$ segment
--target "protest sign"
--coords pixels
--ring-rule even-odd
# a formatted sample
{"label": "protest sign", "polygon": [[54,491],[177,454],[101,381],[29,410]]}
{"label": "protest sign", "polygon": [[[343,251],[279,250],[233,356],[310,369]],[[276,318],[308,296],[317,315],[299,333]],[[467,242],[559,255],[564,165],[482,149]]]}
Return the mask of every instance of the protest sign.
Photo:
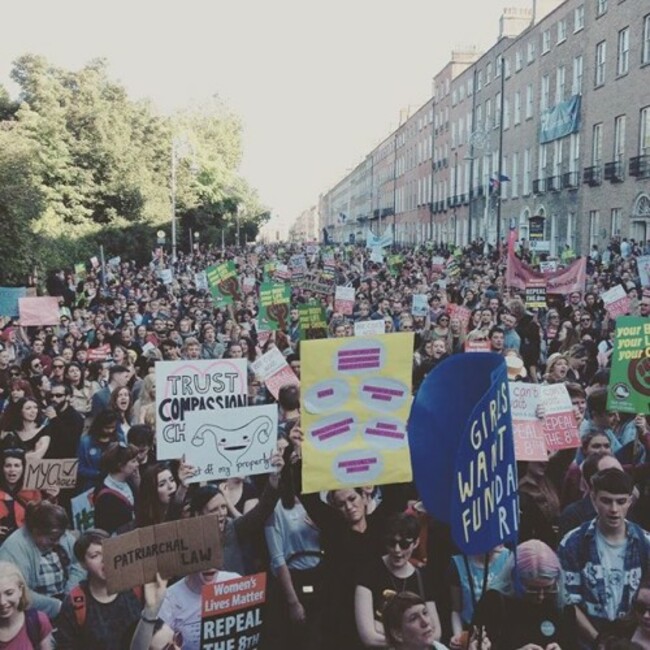
{"label": "protest sign", "polygon": [[112,258],[110,258],[107,262],[108,266],[109,266],[115,269],[116,268],[121,264],[121,258],[120,256],[116,256]]}
{"label": "protest sign", "polygon": [[159,271],[159,276],[162,281],[165,285],[171,284],[173,280],[173,274],[172,269],[168,268],[164,268]]}
{"label": "protest sign", "polygon": [[289,306],[291,295],[291,287],[283,283],[263,283],[260,288],[260,303],[258,317],[258,325],[260,329],[271,330],[285,329],[287,320],[289,316]]}
{"label": "protest sign", "polygon": [[190,439],[185,432],[185,419],[188,414],[194,411],[210,412],[247,406],[247,361],[243,359],[218,359],[207,360],[158,361],[155,366],[156,376],[156,443],[158,460],[180,459],[190,446]]}
{"label": "protest sign", "polygon": [[552,273],[557,271],[557,260],[548,260],[546,261],[540,261],[539,265],[541,273]]}
{"label": "protest sign", "polygon": [[194,274],[194,280],[197,291],[198,290],[208,291],[209,288],[207,276],[204,270],[200,272]]}
{"label": "protest sign", "polygon": [[639,279],[642,287],[646,287],[650,286],[650,256],[641,256],[637,258],[637,267],[639,275]]}
{"label": "protest sign", "polygon": [[0,316],[16,317],[19,316],[19,299],[25,297],[27,294],[27,287],[0,287]]}
{"label": "protest sign", "polygon": [[277,399],[281,387],[285,385],[299,385],[299,380],[287,362],[280,350],[274,347],[251,364],[255,373],[264,383],[275,399]]}
{"label": "protest sign", "polygon": [[307,304],[305,305],[299,305],[299,332],[301,340],[307,340],[327,338],[327,321],[324,308],[318,304]]}
{"label": "protest sign", "polygon": [[429,311],[429,307],[427,297],[425,294],[414,294],[412,297],[412,306],[411,311],[412,315],[422,317],[426,317]]}
{"label": "protest sign", "polygon": [[92,265],[93,269],[98,269],[100,265],[100,264],[99,260],[97,256],[92,256],[90,259],[91,267]]}
{"label": "protest sign", "polygon": [[[267,283],[272,275],[274,275],[276,268],[278,265],[277,261],[271,261],[273,262],[268,262],[264,264],[263,271],[263,281]],[[287,274],[290,278],[290,273],[287,267]]]}
{"label": "protest sign", "polygon": [[110,344],[105,344],[99,346],[95,348],[89,348],[87,354],[87,359],[90,363],[90,361],[103,361],[107,359],[111,356],[111,349]]}
{"label": "protest sign", "polygon": [[411,471],[406,434],[406,425],[411,399],[413,333],[397,333],[389,336],[333,339],[301,342],[301,415],[305,438],[303,446],[303,491],[308,492],[370,484],[378,485],[411,481]]}
{"label": "protest sign", "polygon": [[544,408],[544,414],[543,429],[547,448],[549,452],[564,449],[576,448],[580,446],[580,438],[570,397],[565,385],[561,383],[541,386],[541,403]]}
{"label": "protest sign", "polygon": [[196,469],[195,474],[187,481],[191,483],[235,477],[243,477],[272,472],[271,457],[276,447],[277,437],[278,409],[275,404],[258,406],[249,406],[221,411],[217,420],[212,411],[195,411],[187,414],[185,420],[185,434],[190,443],[185,453],[186,461]]}
{"label": "protest sign", "polygon": [[611,370],[607,406],[609,410],[630,413],[648,413],[650,409],[650,326],[648,319],[641,317],[623,316],[616,319],[616,330],[613,350],[611,360]]}
{"label": "protest sign", "polygon": [[92,488],[72,498],[71,503],[72,519],[73,527],[76,531],[81,532],[94,528],[94,512],[95,512],[93,496],[94,488]]}
{"label": "protest sign", "polygon": [[24,327],[29,326],[41,326],[56,325],[60,323],[59,299],[56,297],[45,296],[41,297],[18,297],[19,309],[20,325]]}
{"label": "protest sign", "polygon": [[237,278],[237,272],[233,261],[229,260],[220,264],[207,267],[205,271],[208,281],[210,291],[219,304],[223,305],[232,304],[233,300],[241,300],[239,285]]}
{"label": "protest sign", "polygon": [[438,273],[442,273],[445,268],[445,258],[441,256],[432,256],[431,261],[431,270]]}
{"label": "protest sign", "polygon": [[304,277],[307,272],[308,268],[307,262],[306,258],[304,254],[297,254],[290,257],[288,265],[291,272],[291,278],[299,280]]}
{"label": "protest sign", "polygon": [[263,610],[263,606],[266,600],[266,573],[258,574],[236,578],[231,580],[204,585],[202,589],[201,612],[201,650],[257,650],[260,646]]}
{"label": "protest sign", "polygon": [[511,406],[515,452],[516,461],[548,461],[548,454],[543,429],[543,420],[537,417],[536,411],[540,401],[541,389],[539,385],[520,382],[509,382],[509,391]]}
{"label": "protest sign", "polygon": [[527,283],[525,291],[525,303],[527,308],[532,309],[545,309],[547,305],[546,293],[547,292],[545,279],[537,279],[532,279]]}
{"label": "protest sign", "polygon": [[326,295],[330,295],[333,290],[332,286],[324,283],[307,280],[302,280],[299,285],[304,291],[309,291],[315,294]]}
{"label": "protest sign", "polygon": [[448,303],[446,309],[450,319],[459,319],[465,331],[467,331],[468,325],[470,321],[472,310],[464,306],[458,305],[454,303]]}
{"label": "protest sign", "polygon": [[290,269],[286,265],[282,264],[277,264],[274,271],[274,278],[277,280],[284,280],[282,281],[290,280],[292,276]]}
{"label": "protest sign", "polygon": [[163,578],[181,577],[191,573],[222,567],[222,549],[219,536],[218,518],[216,514],[198,517],[193,517],[141,528],[104,540],[102,544],[103,550],[103,559],[109,593],[115,593],[156,581],[156,572]]}
{"label": "protest sign", "polygon": [[335,293],[334,311],[346,315],[351,315],[354,309],[355,295],[355,291],[354,287],[349,287],[337,286]]}
{"label": "protest sign", "polygon": [[550,273],[543,273],[535,271],[529,266],[516,257],[513,250],[509,248],[506,276],[506,285],[523,291],[532,279],[546,279],[547,293],[567,295],[573,292],[583,292],[585,288],[586,274],[586,258],[580,258],[566,268]]}
{"label": "protest sign", "polygon": [[256,278],[248,276],[242,279],[242,290],[245,294],[254,293],[256,285]]}
{"label": "protest sign", "polygon": [[381,335],[385,334],[385,324],[383,319],[375,319],[371,320],[354,322],[354,333],[355,337],[359,337]]}
{"label": "protest sign", "polygon": [[408,434],[415,481],[427,512],[437,519],[450,524],[453,539],[462,554],[486,553],[498,545],[509,541],[516,542],[518,526],[518,485],[512,428],[506,365],[502,356],[496,354],[466,355],[453,355],[439,363],[427,376],[415,397],[409,418]]}
{"label": "protest sign", "polygon": [[384,254],[382,248],[374,247],[371,251],[369,260],[374,263],[382,263],[384,259]]}
{"label": "protest sign", "polygon": [[602,299],[605,307],[609,313],[610,317],[615,319],[628,313],[630,309],[630,299],[623,286],[619,284],[606,291],[602,295]]}
{"label": "protest sign", "polygon": [[74,264],[74,273],[78,281],[86,278],[87,273],[85,264],[83,262]]}
{"label": "protest sign", "polygon": [[489,340],[483,339],[467,339],[465,342],[465,352],[491,352],[491,345]]}
{"label": "protest sign", "polygon": [[77,458],[70,459],[28,459],[25,470],[23,485],[25,489],[46,490],[54,488],[65,489],[76,487],[78,462]]}

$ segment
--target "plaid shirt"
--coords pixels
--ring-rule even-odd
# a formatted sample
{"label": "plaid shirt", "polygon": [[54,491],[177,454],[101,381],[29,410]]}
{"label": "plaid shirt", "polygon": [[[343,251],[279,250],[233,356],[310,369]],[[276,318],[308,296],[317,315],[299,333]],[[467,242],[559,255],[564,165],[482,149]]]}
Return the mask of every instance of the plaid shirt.
{"label": "plaid shirt", "polygon": [[[598,624],[593,619],[607,620],[605,572],[597,549],[596,538],[596,518],[565,534],[558,551],[564,575],[564,580],[568,603],[580,606],[593,623]],[[624,580],[622,597],[617,609],[616,618],[621,619],[630,613],[632,600],[647,569],[650,556],[650,535],[637,525],[631,522],[626,522],[626,545],[624,561]]]}
{"label": "plaid shirt", "polygon": [[34,587],[34,591],[41,594],[56,597],[62,597],[64,593],[64,588],[67,580],[66,571],[60,555],[55,549],[42,554],[40,564],[37,583]]}

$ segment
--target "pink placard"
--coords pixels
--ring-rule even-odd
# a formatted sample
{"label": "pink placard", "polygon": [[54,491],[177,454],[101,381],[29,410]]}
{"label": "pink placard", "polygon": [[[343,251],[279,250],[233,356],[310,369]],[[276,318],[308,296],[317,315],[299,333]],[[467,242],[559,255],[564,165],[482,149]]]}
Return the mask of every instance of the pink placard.
{"label": "pink placard", "polygon": [[56,325],[60,323],[59,297],[41,296],[43,297],[25,297],[19,298],[19,313],[21,326],[39,326]]}

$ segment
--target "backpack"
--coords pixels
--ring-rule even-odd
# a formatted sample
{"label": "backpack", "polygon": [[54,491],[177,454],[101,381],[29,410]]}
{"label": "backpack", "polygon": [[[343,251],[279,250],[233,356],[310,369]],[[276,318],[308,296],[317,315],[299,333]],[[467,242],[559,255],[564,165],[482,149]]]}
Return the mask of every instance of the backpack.
{"label": "backpack", "polygon": [[26,610],[25,611],[25,623],[27,635],[31,644],[35,650],[37,650],[40,645],[42,638],[41,622],[36,609],[31,608]]}
{"label": "backpack", "polygon": [[[87,612],[86,593],[81,584],[78,584],[72,588],[69,595],[71,600],[76,623],[79,628],[83,628],[86,622]],[[142,601],[143,593],[142,587],[133,587],[132,591],[138,600]]]}

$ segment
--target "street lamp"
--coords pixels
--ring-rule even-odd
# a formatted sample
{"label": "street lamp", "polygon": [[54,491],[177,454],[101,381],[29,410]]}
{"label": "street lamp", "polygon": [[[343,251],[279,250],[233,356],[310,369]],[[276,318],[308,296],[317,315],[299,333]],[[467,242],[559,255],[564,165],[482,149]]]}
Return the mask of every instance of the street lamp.
{"label": "street lamp", "polygon": [[194,155],[194,150],[186,134],[172,138],[171,159],[171,227],[172,249],[172,264],[176,262],[177,256],[176,210],[176,181],[177,167],[179,160]]}

